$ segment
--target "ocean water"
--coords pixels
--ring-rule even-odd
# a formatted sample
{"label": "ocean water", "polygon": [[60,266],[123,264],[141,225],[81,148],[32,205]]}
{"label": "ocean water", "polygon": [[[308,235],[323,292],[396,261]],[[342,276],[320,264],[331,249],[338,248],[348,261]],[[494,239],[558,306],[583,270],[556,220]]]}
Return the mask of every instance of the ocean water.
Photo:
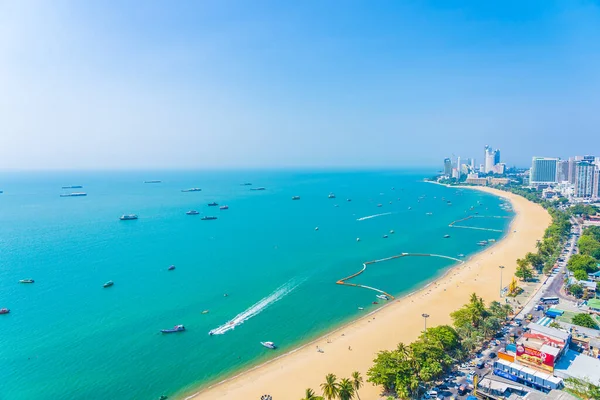
{"label": "ocean water", "polygon": [[[0,400],[59,399],[156,399],[163,394],[175,397],[193,391],[196,387],[275,356],[381,305],[373,305],[377,292],[334,284],[337,280],[360,270],[363,262],[406,252],[467,256],[481,250],[478,240],[502,238],[503,232],[449,228],[448,223],[477,212],[479,216],[503,216],[508,218],[476,218],[462,224],[506,231],[511,217],[495,196],[469,190],[460,190],[422,182],[432,171],[398,171],[337,172],[295,171],[194,171],[2,173],[0,179],[0,265],[0,307],[11,308],[11,313],[0,317]],[[407,294],[430,281],[455,264],[450,260],[428,257],[408,257],[372,266],[351,282],[373,286],[395,295]],[[192,208],[219,219],[207,222],[184,213]],[[186,332],[166,335],[158,331],[184,323]],[[60,192],[87,191],[88,197],[60,198]],[[273,341],[280,347],[273,352],[261,346],[259,341]],[[137,213],[138,221],[119,221],[119,215]],[[230,206],[228,211],[206,205],[211,201]],[[23,278],[35,278],[34,285],[18,284]],[[84,185],[83,189],[61,190],[65,185]],[[180,192],[189,187],[202,187],[202,192]],[[101,285],[112,279],[115,286],[104,289]],[[153,178],[163,180],[158,184],[142,183]],[[250,191],[262,185],[266,191]]]}

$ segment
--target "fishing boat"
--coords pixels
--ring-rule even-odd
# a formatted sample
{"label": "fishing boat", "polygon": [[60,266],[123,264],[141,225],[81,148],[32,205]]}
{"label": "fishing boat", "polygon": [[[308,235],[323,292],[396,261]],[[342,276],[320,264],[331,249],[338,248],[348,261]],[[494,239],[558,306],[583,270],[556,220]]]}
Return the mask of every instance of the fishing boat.
{"label": "fishing boat", "polygon": [[381,294],[380,295],[376,295],[377,298],[384,300],[389,300],[388,296]]}
{"label": "fishing boat", "polygon": [[0,308],[0,314],[6,314],[10,313],[10,309],[6,308]]}
{"label": "fishing boat", "polygon": [[34,283],[34,280],[32,279],[23,279],[18,281],[20,282],[18,283],[29,284]]}
{"label": "fishing boat", "polygon": [[162,328],[161,333],[173,333],[185,331],[185,329],[184,325],[177,325],[173,327],[175,328],[169,329],[163,329]]}
{"label": "fishing boat", "polygon": [[261,345],[270,349],[276,349],[276,345],[272,342],[260,342]]}
{"label": "fishing boat", "polygon": [[215,216],[204,216],[200,219],[203,220],[215,220],[218,218]]}
{"label": "fishing boat", "polygon": [[123,220],[137,220],[138,218],[138,216],[134,214],[127,214],[123,215],[118,219]]}
{"label": "fishing boat", "polygon": [[81,192],[75,192],[71,193],[65,194],[60,194],[60,197],[82,197],[87,196],[87,193]]}
{"label": "fishing boat", "polygon": [[174,265],[170,265],[168,268],[169,271],[175,270],[176,267]]}
{"label": "fishing boat", "polygon": [[187,189],[183,189],[180,191],[185,192],[198,192],[203,190],[200,188],[189,188]]}
{"label": "fishing boat", "polygon": [[334,193],[330,193],[328,196],[328,198],[333,199],[331,198],[336,198],[335,194]]}
{"label": "fishing boat", "polygon": [[200,213],[196,210],[189,210],[191,211],[187,211],[186,214],[189,215],[197,215]]}
{"label": "fishing boat", "polygon": [[214,202],[210,203],[208,203],[208,206],[218,206],[218,203]]}
{"label": "fishing boat", "polygon": [[221,205],[220,210],[226,210],[230,208],[226,205],[222,206]]}
{"label": "fishing boat", "polygon": [[106,288],[110,287],[114,285],[114,282],[113,281],[109,281],[107,282],[102,286],[105,288]]}

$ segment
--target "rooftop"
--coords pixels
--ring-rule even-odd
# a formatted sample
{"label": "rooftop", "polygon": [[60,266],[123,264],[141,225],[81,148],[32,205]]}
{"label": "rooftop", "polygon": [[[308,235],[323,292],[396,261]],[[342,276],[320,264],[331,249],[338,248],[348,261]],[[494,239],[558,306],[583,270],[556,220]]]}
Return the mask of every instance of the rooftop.
{"label": "rooftop", "polygon": [[600,299],[591,299],[587,301],[587,304],[589,308],[600,309]]}
{"label": "rooftop", "polygon": [[[561,330],[554,328],[543,326],[536,323],[531,323],[527,326],[530,328],[531,333],[538,333],[549,338],[565,342],[570,338],[570,334]],[[598,305],[600,308],[600,301]]]}
{"label": "rooftop", "polygon": [[572,377],[589,380],[593,383],[600,384],[600,360],[571,350],[568,350],[566,354],[561,357],[555,365],[554,374],[563,378]]}
{"label": "rooftop", "polygon": [[530,400],[578,400],[578,398],[566,392],[557,390],[551,390],[549,393],[531,392],[526,395],[523,399]]}

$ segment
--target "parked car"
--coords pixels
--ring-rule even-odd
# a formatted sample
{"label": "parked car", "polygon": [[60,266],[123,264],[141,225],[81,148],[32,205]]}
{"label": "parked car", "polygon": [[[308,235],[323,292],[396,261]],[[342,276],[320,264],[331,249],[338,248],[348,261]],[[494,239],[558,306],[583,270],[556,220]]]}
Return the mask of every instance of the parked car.
{"label": "parked car", "polygon": [[492,352],[489,354],[489,358],[492,359],[496,358],[497,357],[496,353]]}

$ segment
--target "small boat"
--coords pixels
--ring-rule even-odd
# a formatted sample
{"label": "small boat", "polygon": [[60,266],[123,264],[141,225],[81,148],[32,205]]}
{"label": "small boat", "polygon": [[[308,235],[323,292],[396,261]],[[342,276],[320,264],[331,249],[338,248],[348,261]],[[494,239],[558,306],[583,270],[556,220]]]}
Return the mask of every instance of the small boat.
{"label": "small boat", "polygon": [[226,293],[222,296],[227,297],[228,297],[228,294]]}
{"label": "small boat", "polygon": [[143,182],[146,184],[152,184],[161,183],[161,180],[148,180]]}
{"label": "small boat", "polygon": [[159,400],[167,400],[168,398],[169,397],[165,395],[161,395],[159,398]]}
{"label": "small boat", "polygon": [[360,240],[360,238],[356,238],[356,241],[359,242]]}
{"label": "small boat", "polygon": [[458,254],[458,257],[461,258],[465,257],[465,255],[461,253],[462,254]]}
{"label": "small boat", "polygon": [[218,206],[218,203],[214,202],[210,203],[208,203],[208,206]]}
{"label": "small boat", "polygon": [[185,331],[185,329],[184,325],[177,325],[173,327],[175,328],[169,329],[163,329],[162,328],[161,333],[173,333]]}
{"label": "small boat", "polygon": [[256,191],[263,191],[267,189],[263,187],[259,187],[257,188],[252,188],[249,190]]}
{"label": "small boat", "polygon": [[330,193],[328,196],[328,198],[333,199],[331,198],[336,198],[335,194],[334,193]]}
{"label": "small boat", "polygon": [[71,193],[65,194],[60,194],[60,197],[82,197],[87,196],[87,193],[81,192],[75,192]]}
{"label": "small boat", "polygon": [[300,196],[292,196],[292,200],[300,200]]}
{"label": "small boat", "polygon": [[170,265],[168,268],[169,271],[175,270],[176,267],[174,265]]}
{"label": "small boat", "polygon": [[319,229],[319,227],[315,227],[315,231],[318,231]]}
{"label": "small boat", "polygon": [[34,283],[34,280],[32,279],[23,279],[18,281],[20,282],[18,283],[29,284]]}
{"label": "small boat", "polygon": [[388,235],[383,235],[383,238],[388,238]]}
{"label": "small boat", "polygon": [[358,310],[364,310],[364,308],[362,307],[358,307]]}
{"label": "small boat", "polygon": [[10,313],[10,309],[6,308],[0,308],[0,314],[6,314]]}
{"label": "small boat", "polygon": [[409,210],[411,210],[413,208],[409,206],[408,209]]}
{"label": "small boat", "polygon": [[381,295],[376,295],[377,298],[384,300],[389,300],[388,296],[380,294]]}
{"label": "small boat", "polygon": [[347,202],[351,202],[352,201],[349,197],[347,200]]}
{"label": "small boat", "polygon": [[377,204],[377,207],[382,207],[382,204]]}
{"label": "small boat", "polygon": [[496,240],[494,239],[488,239],[488,242],[496,242]]}
{"label": "small boat", "polygon": [[63,186],[62,189],[76,189],[83,188],[83,186],[81,185],[72,185],[70,186]]}
{"label": "small boat", "polygon": [[263,346],[268,348],[271,349],[276,349],[276,345],[272,342],[260,342]]}
{"label": "small boat", "polygon": [[107,282],[102,286],[105,288],[106,288],[110,287],[114,285],[114,282],[113,281],[109,281]]}
{"label": "small boat", "polygon": [[226,210],[230,208],[226,205],[222,206],[221,205],[220,210]]}
{"label": "small boat", "polygon": [[209,310],[204,310],[200,313],[203,314],[208,314],[209,312]]}
{"label": "small boat", "polygon": [[390,230],[390,234],[394,234],[396,232],[394,230]]}
{"label": "small boat", "polygon": [[196,210],[189,210],[191,211],[187,211],[186,214],[189,215],[197,215],[200,213]]}
{"label": "small boat", "polygon": [[200,219],[203,220],[215,220],[218,218],[215,216],[204,216]]}
{"label": "small boat", "polygon": [[137,220],[138,218],[138,216],[134,214],[127,214],[123,215],[118,219],[123,220]]}
{"label": "small boat", "polygon": [[389,204],[392,204],[392,201],[390,201]]}
{"label": "small boat", "polygon": [[379,303],[377,301],[373,301],[372,304],[376,305]]}
{"label": "small boat", "polygon": [[187,189],[182,189],[181,192],[198,192],[203,190],[200,188],[189,188]]}
{"label": "small boat", "polygon": [[450,238],[450,236],[451,235],[447,234],[442,237],[444,238]]}
{"label": "small boat", "polygon": [[339,207],[339,205],[337,204],[335,204],[334,207]]}
{"label": "small boat", "polygon": [[253,184],[251,183],[247,183],[249,182],[240,184],[242,186],[250,186]]}

